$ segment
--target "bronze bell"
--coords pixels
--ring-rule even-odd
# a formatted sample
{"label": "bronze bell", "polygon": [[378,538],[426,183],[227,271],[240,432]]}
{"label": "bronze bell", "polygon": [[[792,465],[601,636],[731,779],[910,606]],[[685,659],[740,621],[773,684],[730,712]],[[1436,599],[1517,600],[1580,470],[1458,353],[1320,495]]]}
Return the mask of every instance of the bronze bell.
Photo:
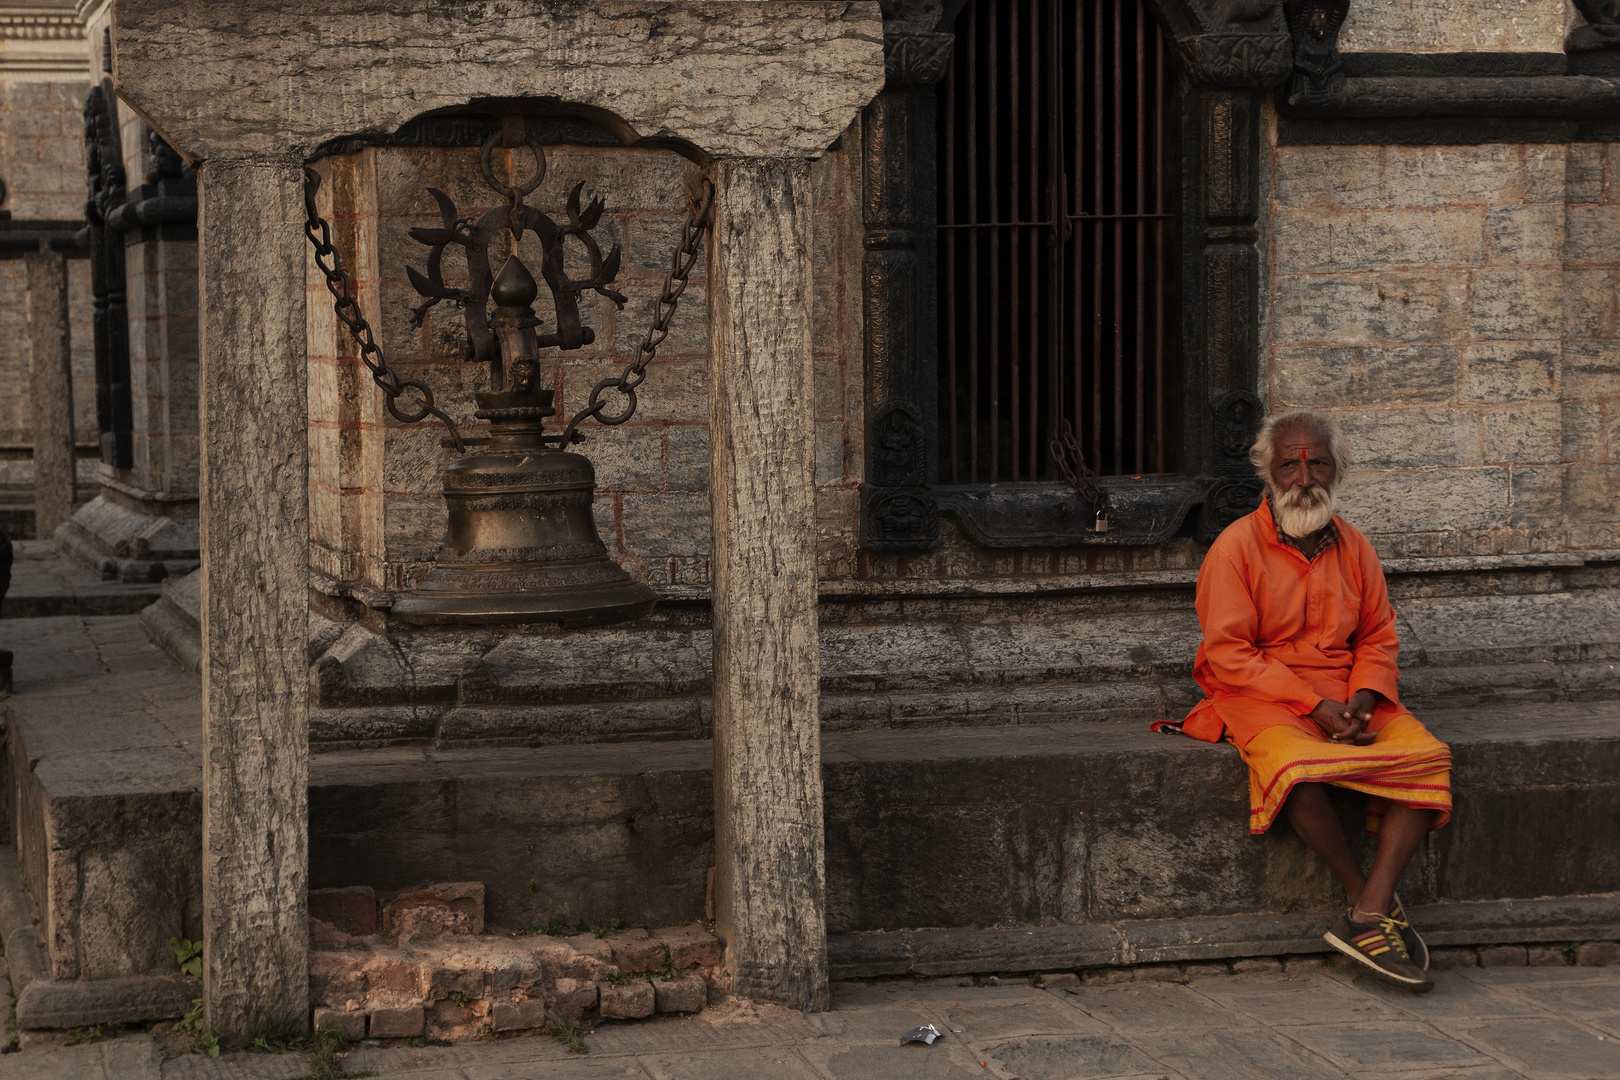
{"label": "bronze bell", "polygon": [[507,261],[489,292],[497,307],[489,326],[498,338],[500,357],[492,360],[491,386],[504,389],[476,394],[477,417],[489,421],[490,441],[465,452],[446,468],[443,487],[449,515],[448,535],[435,566],[418,587],[393,607],[396,616],[417,624],[555,622],[571,627],[613,623],[643,616],[652,610],[658,594],[636,581],[608,556],[591,514],[595,483],[594,468],[586,457],[551,446],[559,437],[544,434],[544,419],[555,414],[552,391],[534,389],[538,368],[537,319],[531,306],[539,293],[536,281],[514,253]]}

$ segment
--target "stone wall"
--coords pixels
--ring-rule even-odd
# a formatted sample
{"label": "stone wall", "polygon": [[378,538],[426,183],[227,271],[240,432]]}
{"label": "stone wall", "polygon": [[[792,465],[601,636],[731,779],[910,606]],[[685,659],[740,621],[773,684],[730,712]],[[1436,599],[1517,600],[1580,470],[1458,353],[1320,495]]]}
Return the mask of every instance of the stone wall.
{"label": "stone wall", "polygon": [[1350,52],[1438,53],[1457,52],[1527,52],[1562,53],[1568,25],[1583,22],[1566,0],[1464,0],[1452,3],[1414,2],[1407,0],[1354,0],[1339,37],[1340,50]]}
{"label": "stone wall", "polygon": [[[0,80],[0,176],[8,187],[4,207],[14,219],[82,219],[85,190],[81,109],[89,84],[82,80],[30,80],[13,77]],[[22,260],[0,260],[0,379],[10,390],[0,398],[0,504],[31,502],[33,430],[26,320],[26,287]],[[70,339],[72,344],[76,442],[88,449],[98,443],[95,409],[89,266],[83,259],[69,260]],[[94,459],[81,455],[79,470],[81,484],[93,480]]]}
{"label": "stone wall", "polygon": [[1477,146],[1282,146],[1271,154],[1272,204],[1266,392],[1271,407],[1324,407],[1342,419],[1360,465],[1346,494],[1346,515],[1370,533],[1383,554],[1399,556],[1475,555],[1620,548],[1620,361],[1616,361],[1616,273],[1620,266],[1620,193],[1610,190],[1610,147],[1604,144],[1496,144]]}

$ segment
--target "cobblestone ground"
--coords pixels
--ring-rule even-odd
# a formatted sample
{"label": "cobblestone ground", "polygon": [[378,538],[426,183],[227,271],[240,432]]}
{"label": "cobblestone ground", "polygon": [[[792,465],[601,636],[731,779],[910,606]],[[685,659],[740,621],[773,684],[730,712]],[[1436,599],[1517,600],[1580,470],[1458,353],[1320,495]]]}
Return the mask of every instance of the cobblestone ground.
{"label": "cobblestone ground", "polygon": [[[1475,968],[1436,972],[1436,991],[1423,998],[1383,987],[1349,969],[1309,960],[1285,971],[1195,974],[1187,984],[1152,982],[1039,989],[1023,984],[975,987],[969,980],[891,981],[835,985],[833,1011],[809,1018],[771,1007],[714,1010],[696,1017],[603,1025],[587,1037],[590,1053],[575,1056],[553,1039],[531,1038],[444,1047],[355,1048],[341,1063],[349,1073],[372,1069],[380,1080],[940,1080],[1096,1080],[1100,1078],[1310,1078],[1314,1077],[1605,1080],[1620,1077],[1620,968]],[[286,1080],[306,1074],[311,1064],[300,1055],[226,1054],[217,1059],[186,1055],[161,1060],[152,1036],[141,1033],[85,1046],[34,1045],[0,1058],[4,1080]],[[930,1021],[945,1033],[934,1046],[898,1044],[902,1032]]]}

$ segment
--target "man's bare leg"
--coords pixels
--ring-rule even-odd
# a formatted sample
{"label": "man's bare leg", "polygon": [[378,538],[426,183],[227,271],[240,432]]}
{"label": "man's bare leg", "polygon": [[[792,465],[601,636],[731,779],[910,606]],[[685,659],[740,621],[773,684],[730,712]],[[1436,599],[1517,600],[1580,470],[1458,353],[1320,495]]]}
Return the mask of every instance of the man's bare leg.
{"label": "man's bare leg", "polygon": [[[1320,783],[1300,783],[1293,788],[1285,804],[1288,820],[1296,833],[1321,858],[1340,881],[1352,902],[1356,903],[1363,894],[1367,883],[1351,850],[1340,822],[1330,803],[1325,785]],[[1384,827],[1388,828],[1387,816]]]}
{"label": "man's bare leg", "polygon": [[1355,904],[1356,915],[1387,914],[1392,910],[1394,890],[1423,837],[1431,830],[1436,810],[1414,808],[1391,802],[1386,812],[1379,833],[1378,845],[1372,869]]}

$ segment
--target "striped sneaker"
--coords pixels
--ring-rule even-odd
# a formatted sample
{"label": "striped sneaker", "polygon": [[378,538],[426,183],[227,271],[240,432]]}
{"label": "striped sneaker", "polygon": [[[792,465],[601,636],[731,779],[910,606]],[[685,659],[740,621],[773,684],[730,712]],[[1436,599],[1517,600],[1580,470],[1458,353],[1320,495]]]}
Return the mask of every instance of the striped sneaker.
{"label": "striped sneaker", "polygon": [[1395,894],[1390,916],[1396,922],[1410,958],[1414,965],[1425,971],[1429,970],[1430,960],[1428,947],[1416,930],[1412,927],[1405,913],[1398,894]]}
{"label": "striped sneaker", "polygon": [[1425,993],[1433,989],[1433,981],[1412,961],[1399,925],[1392,916],[1382,915],[1368,922],[1355,922],[1346,913],[1324,937],[1329,944],[1391,982],[1419,993]]}

